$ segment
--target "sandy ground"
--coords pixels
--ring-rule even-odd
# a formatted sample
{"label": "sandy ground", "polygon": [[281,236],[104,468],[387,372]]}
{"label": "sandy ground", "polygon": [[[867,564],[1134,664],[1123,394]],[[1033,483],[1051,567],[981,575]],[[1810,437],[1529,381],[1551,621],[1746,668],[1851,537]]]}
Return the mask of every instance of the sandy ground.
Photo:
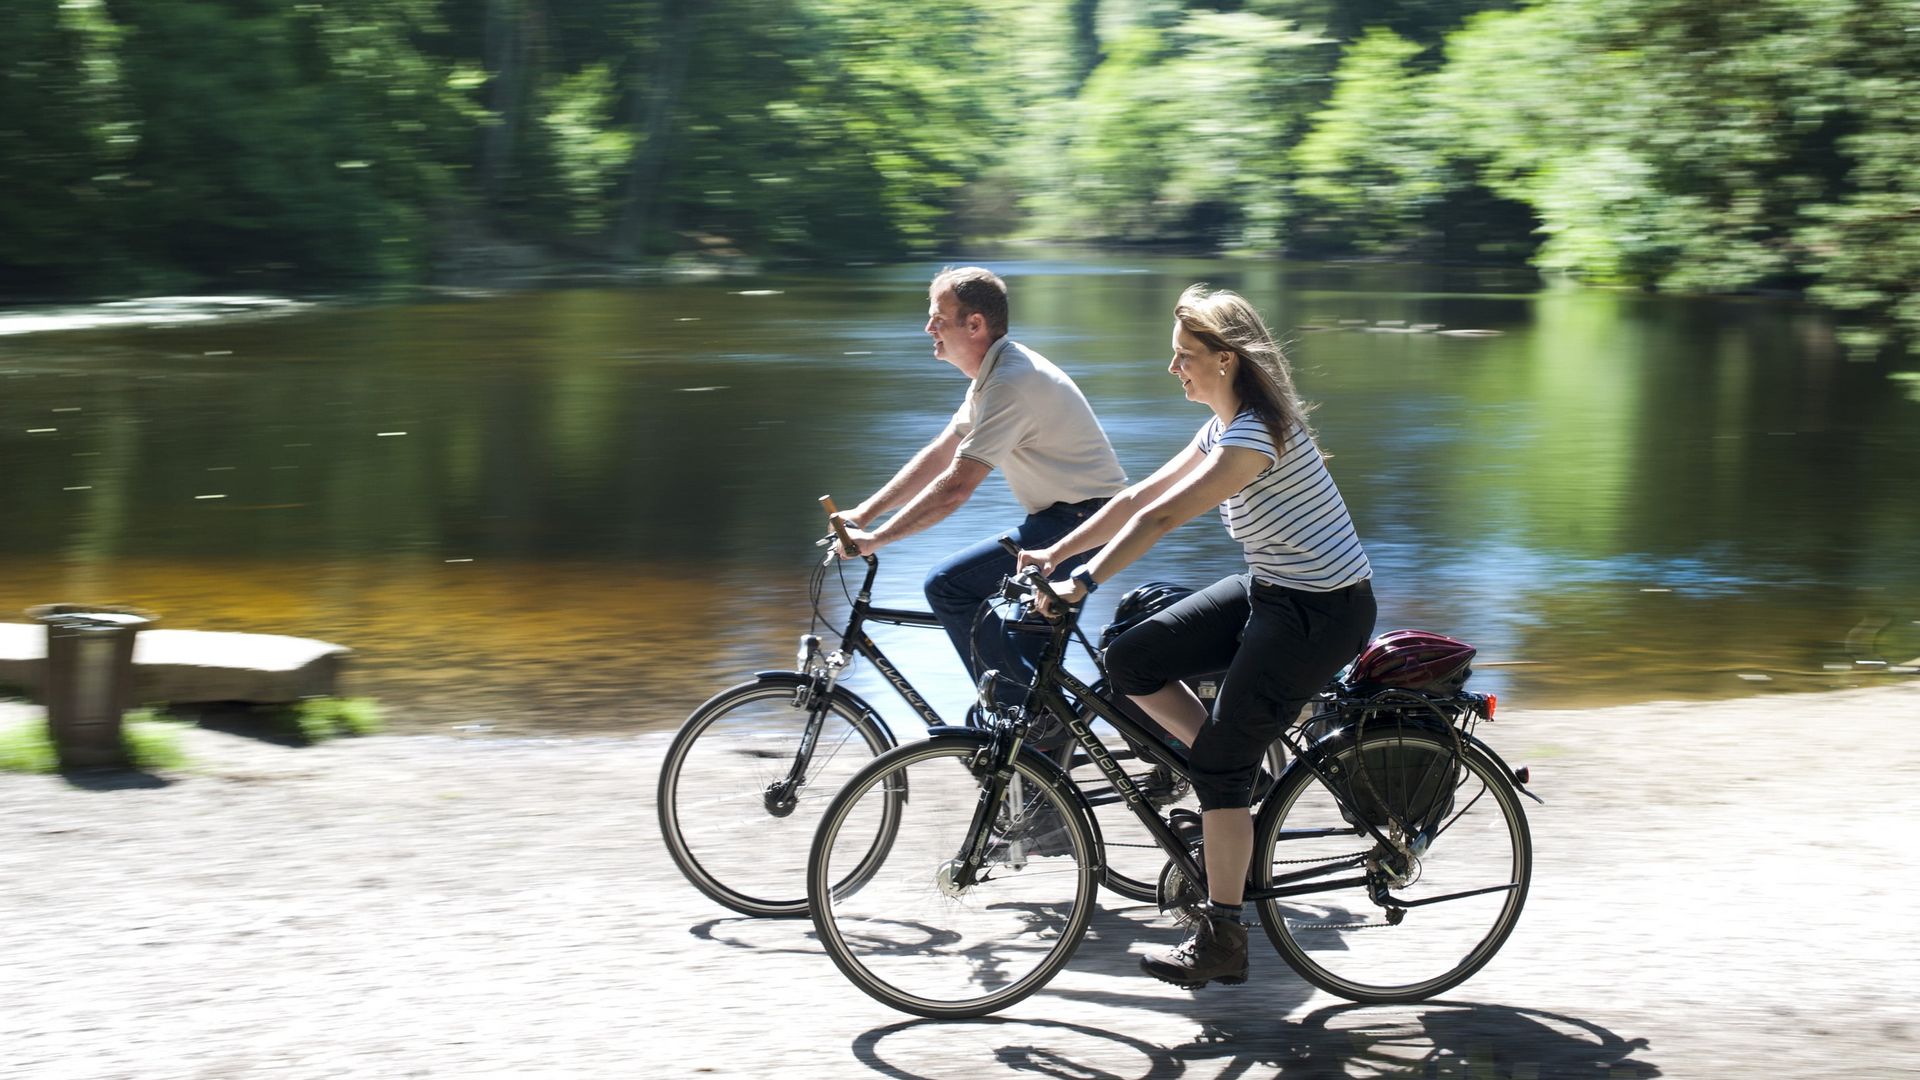
{"label": "sandy ground", "polygon": [[1179,934],[1153,911],[1109,895],[1074,963],[1048,988],[993,1020],[922,1022],[874,1004],[841,978],[800,921],[750,921],[713,906],[678,877],[659,842],[652,793],[665,736],[537,742],[393,735],[298,750],[205,730],[189,732],[196,766],[177,773],[0,779],[0,1077],[972,1077],[1019,1073],[1053,1077],[1469,1076],[1474,1077],[1886,1077],[1920,1075],[1920,939],[1906,833],[1920,817],[1920,681],[1859,691],[1571,712],[1507,712],[1482,734],[1514,764],[1528,764],[1546,805],[1530,805],[1538,860],[1531,899],[1514,936],[1492,965],[1441,1003],[1360,1009],[1310,990],[1256,939],[1253,983],[1188,994],[1138,975],[1135,953]]}

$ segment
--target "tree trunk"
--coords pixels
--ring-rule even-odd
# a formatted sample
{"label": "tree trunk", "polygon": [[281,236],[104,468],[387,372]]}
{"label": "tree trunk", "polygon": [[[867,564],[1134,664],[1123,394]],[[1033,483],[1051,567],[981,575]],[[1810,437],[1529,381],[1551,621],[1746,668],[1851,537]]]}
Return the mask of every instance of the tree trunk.
{"label": "tree trunk", "polygon": [[657,226],[665,201],[661,196],[676,113],[686,79],[693,36],[695,0],[663,0],[661,28],[641,75],[630,96],[629,123],[641,136],[626,176],[622,200],[623,210],[612,239],[613,254],[629,258],[641,252]]}
{"label": "tree trunk", "polygon": [[513,153],[520,131],[525,104],[522,91],[525,51],[525,22],[520,0],[487,0],[484,42],[486,68],[491,77],[486,104],[498,121],[484,130],[481,160],[481,186],[488,203],[501,203],[510,189],[514,170]]}
{"label": "tree trunk", "polygon": [[1072,26],[1072,55],[1074,66],[1073,90],[1076,94],[1102,60],[1098,28],[1099,0],[1071,0],[1070,15]]}

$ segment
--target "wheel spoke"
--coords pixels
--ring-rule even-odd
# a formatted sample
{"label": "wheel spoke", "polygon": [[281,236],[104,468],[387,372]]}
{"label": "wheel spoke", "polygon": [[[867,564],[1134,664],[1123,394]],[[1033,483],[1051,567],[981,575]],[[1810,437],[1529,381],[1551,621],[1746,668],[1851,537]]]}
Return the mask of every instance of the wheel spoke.
{"label": "wheel spoke", "polygon": [[[1421,1000],[1470,978],[1506,940],[1524,902],[1531,871],[1531,838],[1516,793],[1490,758],[1428,728],[1385,724],[1377,738],[1371,721],[1365,743],[1356,748],[1350,740],[1332,750],[1357,793],[1343,801],[1305,770],[1290,776],[1261,816],[1256,841],[1255,889],[1315,883],[1318,875],[1365,869],[1346,889],[1330,881],[1321,892],[1259,901],[1262,922],[1281,955],[1315,986],[1354,1000],[1376,1002]],[[1356,856],[1352,851],[1357,832],[1356,815],[1365,815],[1391,842]],[[1412,850],[1421,823],[1439,817],[1425,850]]]}
{"label": "wheel spoke", "polygon": [[[1088,834],[1070,804],[1021,761],[1008,797],[1023,798],[1027,852],[1018,863],[1008,861],[1010,844],[996,837],[971,885],[959,886],[959,861],[971,847],[970,830],[979,800],[979,780],[963,765],[980,747],[975,738],[906,746],[883,757],[844,789],[827,812],[810,865],[815,926],[834,961],[863,991],[898,1009],[930,1016],[979,1016],[1013,1003],[1044,984],[1070,957],[1091,913],[1095,883]],[[887,831],[878,859],[869,858],[868,836]],[[897,824],[888,833],[882,820],[890,812]],[[897,798],[903,784],[911,798]]]}
{"label": "wheel spoke", "polygon": [[818,822],[839,787],[885,747],[885,735],[836,701],[819,718],[820,728],[803,782],[783,801],[769,804],[769,792],[789,777],[810,719],[807,710],[794,707],[792,686],[751,686],[722,695],[694,714],[670,748],[660,781],[660,820],[670,854],[687,878],[707,895],[732,909],[755,915],[796,915],[805,913],[805,857]]}

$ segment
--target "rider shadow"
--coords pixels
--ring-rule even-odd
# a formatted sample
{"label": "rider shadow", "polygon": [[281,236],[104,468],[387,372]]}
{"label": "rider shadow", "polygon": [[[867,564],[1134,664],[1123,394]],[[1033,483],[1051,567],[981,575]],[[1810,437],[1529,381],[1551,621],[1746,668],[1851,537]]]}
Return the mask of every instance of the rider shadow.
{"label": "rider shadow", "polygon": [[1470,1076],[1518,1080],[1565,1077],[1650,1078],[1663,1075],[1659,1067],[1639,1056],[1649,1045],[1646,1039],[1627,1039],[1589,1021],[1541,1010],[1466,1002],[1435,1000],[1402,1006],[1333,1005],[1314,1011],[1295,1023],[1280,1024],[1239,1010],[1207,1021],[1195,1039],[1171,1052],[1188,1069],[1199,1063],[1217,1063],[1219,1076],[1273,1075],[1291,1077],[1422,1077]]}
{"label": "rider shadow", "polygon": [[[993,1068],[1063,1078],[1122,1076],[1161,1080],[1184,1076],[1318,1078],[1362,1076],[1419,1078],[1465,1076],[1515,1080],[1585,1076],[1642,1080],[1662,1076],[1660,1068],[1643,1057],[1647,1040],[1624,1038],[1594,1023],[1545,1011],[1464,1002],[1432,1001],[1410,1006],[1378,1007],[1344,1004],[1319,1009],[1296,1021],[1280,1020],[1241,1001],[1229,1009],[1209,1008],[1213,1016],[1191,1042],[1171,1048],[1084,1024],[1059,1021],[992,1018],[956,1023],[924,1020],[897,1023],[869,1031],[854,1041],[854,1057],[880,1075],[908,1080],[954,1075],[955,1057],[941,1054],[938,1074],[916,1071],[911,1062],[928,1060],[926,1041],[952,1032],[957,1044],[978,1047],[963,1059],[982,1074]],[[901,1064],[888,1060],[886,1042],[891,1035],[911,1033],[900,1045]]]}

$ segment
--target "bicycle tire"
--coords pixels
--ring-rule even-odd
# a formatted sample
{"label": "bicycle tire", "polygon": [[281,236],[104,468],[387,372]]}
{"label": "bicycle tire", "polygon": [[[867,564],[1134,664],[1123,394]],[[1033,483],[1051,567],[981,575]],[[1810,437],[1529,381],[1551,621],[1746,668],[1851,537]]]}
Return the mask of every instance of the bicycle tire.
{"label": "bicycle tire", "polygon": [[[806,915],[805,860],[821,811],[845,780],[893,745],[892,736],[856,698],[838,692],[828,701],[805,781],[793,805],[781,814],[765,797],[770,785],[786,776],[799,747],[810,713],[795,704],[800,675],[786,678],[754,680],[725,689],[692,712],[670,744],[661,768],[657,793],[658,819],[667,851],[684,877],[705,896],[733,911],[756,917],[798,917]],[[877,851],[888,840],[883,823],[871,842]]]}
{"label": "bicycle tire", "polygon": [[[978,1017],[1014,1004],[1041,988],[1071,960],[1091,921],[1098,885],[1097,836],[1058,768],[1031,750],[1021,752],[996,817],[1004,828],[1016,795],[1023,796],[1021,819],[1031,822],[1053,815],[1044,832],[1003,831],[989,848],[979,881],[963,888],[955,880],[985,783],[977,762],[993,736],[986,733],[942,735],[897,748],[878,758],[841,789],[824,814],[808,863],[809,903],[817,935],[840,971],[867,995],[899,1011],[939,1019]],[[879,865],[867,872],[865,846],[873,815],[898,810],[891,842]]]}
{"label": "bicycle tire", "polygon": [[[1526,900],[1532,869],[1532,840],[1518,793],[1504,769],[1472,741],[1427,727],[1372,729],[1356,744],[1350,729],[1329,738],[1321,748],[1352,777],[1356,766],[1385,753],[1441,755],[1444,768],[1457,768],[1444,818],[1410,881],[1389,888],[1392,898],[1405,904],[1400,921],[1392,923],[1362,888],[1258,901],[1256,907],[1267,936],[1282,958],[1307,982],[1334,995],[1369,1004],[1421,1001],[1462,983],[1490,961],[1511,934]],[[1313,771],[1298,764],[1285,775],[1256,820],[1252,887],[1269,888],[1283,874],[1304,875],[1297,880],[1349,878],[1367,869],[1346,864],[1357,853],[1380,854],[1381,845],[1361,827]]]}

